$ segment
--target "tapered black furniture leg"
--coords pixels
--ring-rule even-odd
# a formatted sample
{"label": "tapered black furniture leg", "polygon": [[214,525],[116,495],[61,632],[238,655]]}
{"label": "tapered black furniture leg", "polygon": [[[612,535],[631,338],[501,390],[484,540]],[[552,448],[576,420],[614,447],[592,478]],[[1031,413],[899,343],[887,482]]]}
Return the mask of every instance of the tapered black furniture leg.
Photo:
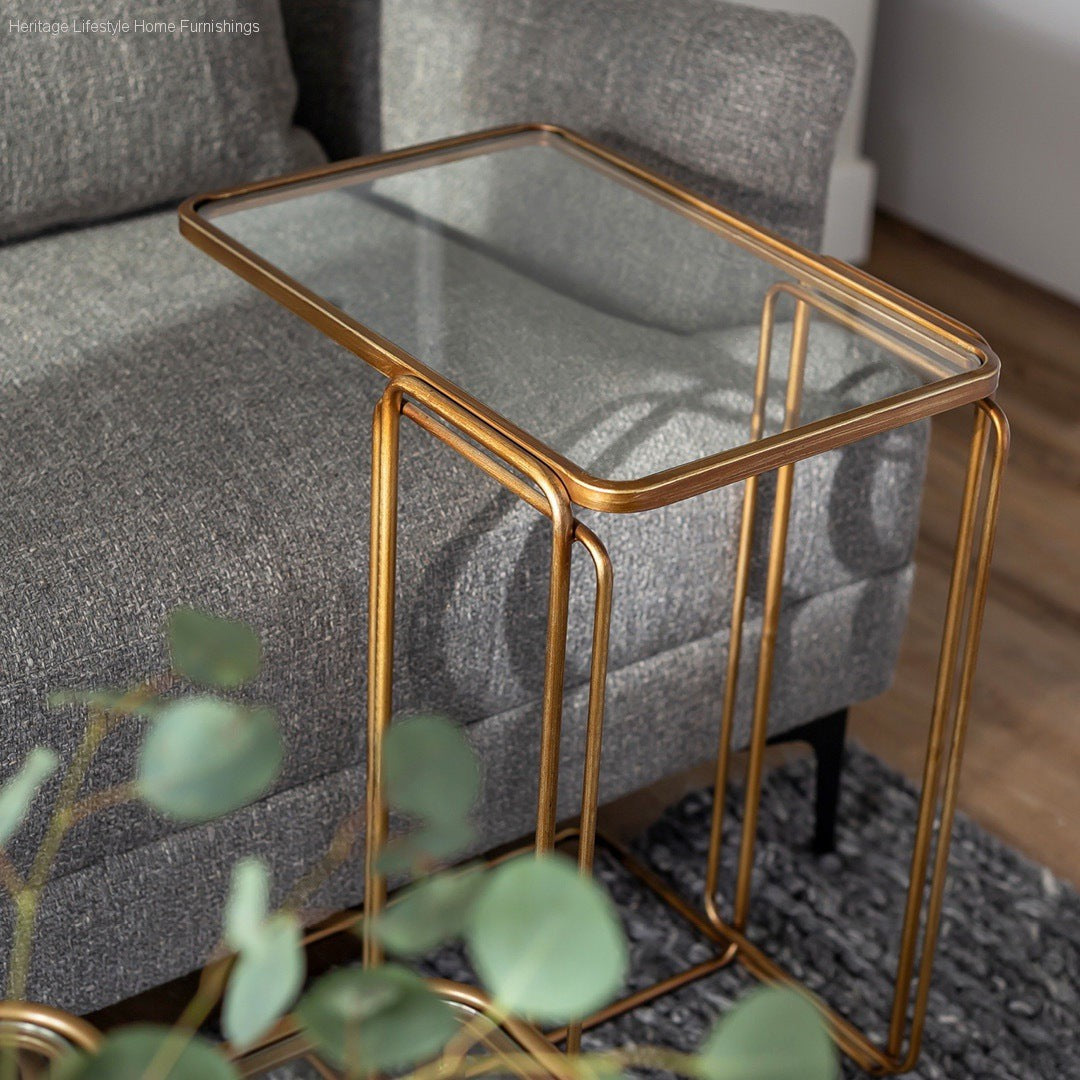
{"label": "tapered black furniture leg", "polygon": [[769,743],[806,742],[813,748],[817,765],[815,808],[815,829],[812,846],[814,852],[821,855],[835,850],[835,831],[847,721],[847,709],[843,709],[786,731],[769,739]]}

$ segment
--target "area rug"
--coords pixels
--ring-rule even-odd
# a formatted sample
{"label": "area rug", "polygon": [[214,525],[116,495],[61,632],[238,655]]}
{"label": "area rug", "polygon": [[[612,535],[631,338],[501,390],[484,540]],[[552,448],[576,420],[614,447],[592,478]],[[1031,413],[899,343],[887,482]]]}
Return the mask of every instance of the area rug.
{"label": "area rug", "polygon": [[[1080,897],[1075,890],[960,815],[954,832],[948,885],[921,1059],[912,1076],[930,1080],[1080,1077]],[[797,761],[768,774],[763,792],[750,937],[878,1041],[884,1038],[916,810],[914,788],[868,753],[852,747],[845,767],[836,854],[817,858],[809,850],[814,773],[808,760]],[[749,984],[737,970],[727,970],[623,1018],[593,1038],[662,1043],[685,1049],[695,1046],[708,1026]],[[622,910],[633,945],[635,971],[666,972],[709,955],[693,933],[610,865],[602,874]],[[640,855],[688,897],[700,898],[711,808],[711,794],[698,791],[668,811],[637,844]],[[733,881],[735,844],[727,843],[724,880]],[[740,815],[739,799],[733,797],[728,816],[732,841]],[[861,1071],[845,1062],[844,1076],[862,1076]]]}
{"label": "area rug", "polygon": [[[1080,897],[1074,889],[960,816],[954,833],[950,873],[921,1060],[910,1076],[928,1080],[982,1080],[1080,1077]],[[768,773],[763,791],[750,937],[877,1040],[884,1039],[916,807],[913,788],[867,752],[852,747],[845,767],[836,853],[818,858],[808,850],[812,823],[813,771],[809,759],[796,760]],[[711,1025],[753,982],[737,968],[729,968],[586,1034],[586,1049],[633,1043],[693,1049]],[[700,937],[608,858],[601,858],[597,873],[617,901],[631,942],[633,989],[712,955]],[[666,813],[635,845],[641,857],[689,898],[700,899],[711,808],[710,793],[693,792]],[[450,951],[437,957],[433,970],[445,977],[470,981],[461,955]],[[737,789],[732,796],[727,823],[733,839],[741,816]],[[734,844],[726,844],[725,880],[733,880]],[[845,1060],[843,1077],[866,1075]]]}

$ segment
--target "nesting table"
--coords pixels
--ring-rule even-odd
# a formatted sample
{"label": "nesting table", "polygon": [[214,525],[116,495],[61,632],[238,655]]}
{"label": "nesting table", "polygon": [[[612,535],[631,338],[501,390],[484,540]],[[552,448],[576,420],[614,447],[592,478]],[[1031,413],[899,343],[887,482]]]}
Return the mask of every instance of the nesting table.
{"label": "nesting table", "polygon": [[[716,946],[710,959],[604,1010],[585,1024],[598,1022],[736,961],[767,982],[794,982],[747,933],[756,829],[794,474],[798,461],[958,407],[972,409],[973,421],[927,745],[887,1038],[876,1043],[823,1002],[817,1002],[839,1046],[869,1072],[905,1072],[918,1058],[942,905],[949,844],[1008,438],[1008,424],[994,400],[999,361],[978,333],[851,267],[811,254],[570,131],[538,123],[501,128],[345,162],[189,200],[180,210],[180,230],[189,240],[384,374],[388,382],[374,414],[371,519],[366,905],[379,911],[387,892],[374,858],[389,832],[379,761],[392,703],[399,431],[406,420],[450,448],[550,521],[550,569],[539,759],[535,847],[543,852],[568,837],[555,831],[571,551],[580,544],[594,569],[595,593],[581,820],[572,834],[583,871],[594,861],[613,573],[596,515],[644,513],[733,484],[743,484],[726,683],[718,731],[715,803],[702,902],[691,905],[645,867],[630,868]],[[649,365],[591,367],[588,346],[577,355],[470,357],[442,347],[439,330],[447,305],[470,304],[470,318],[501,318],[499,278],[452,290],[443,288],[445,244],[487,252],[509,277],[522,271],[557,283],[596,305],[627,309],[646,327],[667,295],[678,295],[688,325],[713,305],[758,330],[747,354],[717,356],[715,363],[746,415],[738,441],[667,440],[663,466],[643,476],[621,468],[599,476],[575,460],[575,443],[554,425],[533,423],[536,396],[571,389],[595,405],[596,423],[637,395],[648,411]],[[721,839],[761,475],[776,470],[737,875],[729,896],[718,891]],[[316,227],[348,236],[375,214],[394,214],[412,249],[415,271],[409,296],[326,288]],[[849,393],[841,410],[803,394],[812,334],[847,343]],[[335,281],[348,280],[349,247],[343,244]],[[553,1035],[576,1047],[580,1026]],[[377,943],[366,941],[367,961],[379,960]],[[579,509],[597,512],[585,526]]]}

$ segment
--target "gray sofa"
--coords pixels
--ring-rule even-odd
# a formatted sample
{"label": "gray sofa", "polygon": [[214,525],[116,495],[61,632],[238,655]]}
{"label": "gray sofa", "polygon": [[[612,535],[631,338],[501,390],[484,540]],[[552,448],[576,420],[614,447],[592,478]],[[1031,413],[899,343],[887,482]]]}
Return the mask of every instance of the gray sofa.
{"label": "gray sofa", "polygon": [[[230,864],[244,853],[266,856],[282,889],[313,861],[363,790],[362,767],[370,414],[382,380],[353,357],[184,243],[176,233],[175,201],[190,193],[307,164],[519,119],[552,119],[617,147],[807,245],[817,243],[834,137],[853,65],[846,41],[826,22],[703,0],[285,0],[283,20],[272,0],[235,0],[209,17],[258,20],[259,33],[127,37],[122,55],[112,41],[33,37],[7,42],[8,79],[0,87],[0,469],[3,637],[0,641],[0,768],[9,772],[37,742],[70,753],[83,717],[45,707],[53,686],[126,683],[166,666],[160,629],[167,611],[182,603],[247,619],[264,633],[266,673],[253,692],[279,709],[288,740],[288,768],[272,794],[220,823],[182,829],[135,807],[121,807],[81,826],[64,850],[46,896],[31,981],[33,997],[78,1011],[88,1011],[199,966],[216,940]],[[533,816],[544,587],[543,529],[534,515],[475,482],[468,466],[413,431],[404,440],[397,707],[445,711],[468,725],[486,765],[479,821],[484,848],[527,833]],[[807,462],[798,470],[771,731],[779,733],[878,694],[889,684],[906,610],[926,437],[916,426]],[[602,797],[612,799],[711,756],[722,688],[738,490],[724,491],[653,514],[600,521],[617,572]],[[570,815],[578,798],[590,588],[578,566],[571,614],[562,809]],[[132,726],[107,743],[92,782],[102,788],[129,776],[140,731]],[[359,902],[362,882],[355,862],[317,897],[323,909]],[[545,304],[557,322],[569,301],[541,278],[522,281],[522,309]],[[572,316],[618,342],[619,316],[579,304]],[[24,861],[45,822],[35,812],[12,849]],[[157,2],[147,14],[189,16],[199,5]],[[747,654],[749,674],[761,588],[754,588]]]}

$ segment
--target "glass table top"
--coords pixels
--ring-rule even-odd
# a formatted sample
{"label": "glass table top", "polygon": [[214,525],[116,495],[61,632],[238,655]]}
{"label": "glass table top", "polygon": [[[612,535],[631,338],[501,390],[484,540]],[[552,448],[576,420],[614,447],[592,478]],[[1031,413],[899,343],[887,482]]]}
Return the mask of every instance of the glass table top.
{"label": "glass table top", "polygon": [[[181,229],[190,239],[388,375],[417,374],[531,450],[564,477],[574,501],[601,509],[641,509],[678,498],[987,395],[996,383],[997,359],[973,332],[838,263],[811,256],[568,132],[525,126],[357,161],[188,202],[181,211]],[[805,333],[805,362],[797,413],[784,407],[790,355]],[[749,451],[756,377],[760,361],[768,361],[762,427]]]}

